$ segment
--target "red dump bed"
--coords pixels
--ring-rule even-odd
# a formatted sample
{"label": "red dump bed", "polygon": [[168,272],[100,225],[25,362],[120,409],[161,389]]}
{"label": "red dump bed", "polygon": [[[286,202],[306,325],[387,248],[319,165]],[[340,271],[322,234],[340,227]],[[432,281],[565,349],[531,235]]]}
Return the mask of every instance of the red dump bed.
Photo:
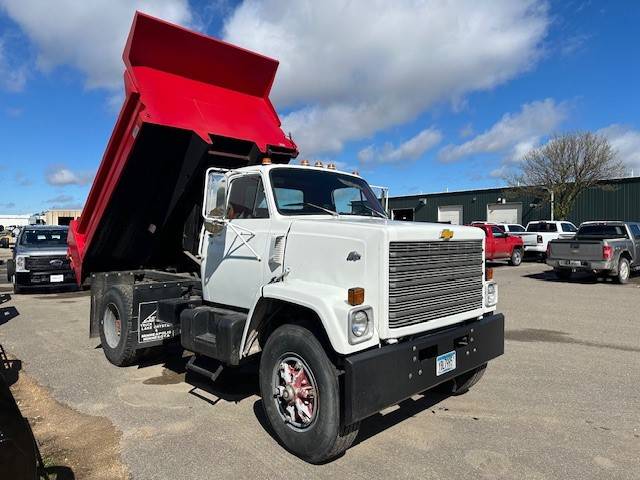
{"label": "red dump bed", "polygon": [[204,169],[214,165],[233,167],[254,163],[267,155],[282,163],[297,155],[295,143],[281,131],[279,119],[268,97],[278,65],[277,61],[136,12],[123,56],[126,69],[124,76],[126,97],[80,218],[72,223],[69,233],[69,254],[79,283],[91,272],[138,268],[158,268],[175,265],[186,246],[185,222],[191,221],[191,230],[202,196]]}

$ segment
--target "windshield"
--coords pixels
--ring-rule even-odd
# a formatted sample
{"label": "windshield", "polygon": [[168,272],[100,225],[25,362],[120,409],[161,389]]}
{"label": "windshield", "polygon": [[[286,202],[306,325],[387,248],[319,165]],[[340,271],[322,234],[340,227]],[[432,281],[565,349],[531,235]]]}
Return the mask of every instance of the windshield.
{"label": "windshield", "polygon": [[22,245],[37,246],[65,246],[67,243],[67,230],[58,228],[59,229],[25,229],[22,233],[20,244]]}
{"label": "windshield", "polygon": [[352,215],[382,217],[386,217],[378,200],[367,183],[363,179],[334,172],[311,169],[277,168],[270,171],[270,175],[275,201],[278,211],[284,215]]}
{"label": "windshield", "polygon": [[510,232],[525,232],[525,231],[524,227],[520,225],[511,224],[508,226]]}
{"label": "windshield", "polygon": [[622,225],[595,225],[585,225],[580,227],[577,234],[578,237],[611,238],[626,238],[627,236],[625,227]]}

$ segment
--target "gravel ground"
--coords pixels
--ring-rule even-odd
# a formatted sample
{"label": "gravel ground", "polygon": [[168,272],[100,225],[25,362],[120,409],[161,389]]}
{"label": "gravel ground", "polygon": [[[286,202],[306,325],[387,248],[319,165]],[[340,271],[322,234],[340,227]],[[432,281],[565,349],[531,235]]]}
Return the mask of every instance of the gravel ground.
{"label": "gravel ground", "polygon": [[[499,310],[506,314],[506,354],[491,363],[482,381],[469,394],[453,398],[421,395],[364,422],[355,445],[341,458],[322,466],[308,465],[286,452],[274,440],[266,427],[257,391],[257,379],[251,369],[228,374],[214,387],[201,388],[192,377],[184,378],[184,360],[172,356],[139,367],[117,368],[107,363],[96,339],[88,339],[89,292],[52,292],[15,295],[0,309],[17,309],[17,315],[0,326],[0,341],[11,354],[23,361],[23,373],[50,391],[55,400],[85,415],[107,417],[120,433],[121,457],[135,480],[163,478],[197,479],[208,478],[370,478],[607,479],[640,479],[640,315],[640,280],[622,286],[583,277],[569,283],[555,280],[545,264],[525,262],[519,267],[500,266],[495,270],[500,289]],[[10,285],[0,284],[0,293],[10,291]],[[0,280],[7,278],[0,265]]]}

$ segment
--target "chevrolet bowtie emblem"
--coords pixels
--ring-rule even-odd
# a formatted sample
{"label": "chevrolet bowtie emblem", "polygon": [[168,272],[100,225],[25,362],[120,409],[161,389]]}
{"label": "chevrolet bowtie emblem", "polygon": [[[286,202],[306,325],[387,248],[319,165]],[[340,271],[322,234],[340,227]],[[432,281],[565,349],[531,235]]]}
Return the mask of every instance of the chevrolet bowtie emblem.
{"label": "chevrolet bowtie emblem", "polygon": [[440,235],[440,239],[445,240],[449,240],[454,237],[454,233],[453,231],[448,229],[443,229]]}

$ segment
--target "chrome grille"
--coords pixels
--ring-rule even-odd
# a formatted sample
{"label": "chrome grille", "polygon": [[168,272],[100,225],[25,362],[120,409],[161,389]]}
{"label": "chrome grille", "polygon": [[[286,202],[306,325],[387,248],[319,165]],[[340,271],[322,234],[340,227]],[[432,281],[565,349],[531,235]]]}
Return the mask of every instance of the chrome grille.
{"label": "chrome grille", "polygon": [[483,265],[482,240],[465,240],[461,241],[396,242],[390,242],[389,271],[389,328],[404,327],[480,308],[482,307],[482,281]]}

